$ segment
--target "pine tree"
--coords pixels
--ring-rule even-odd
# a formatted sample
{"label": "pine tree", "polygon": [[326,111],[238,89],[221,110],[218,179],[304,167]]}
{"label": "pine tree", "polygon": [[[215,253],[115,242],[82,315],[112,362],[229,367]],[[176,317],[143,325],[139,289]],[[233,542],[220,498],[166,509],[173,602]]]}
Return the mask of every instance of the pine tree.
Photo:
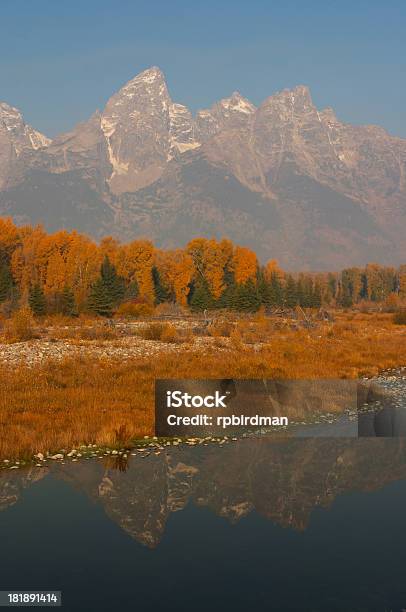
{"label": "pine tree", "polygon": [[268,282],[263,273],[260,269],[257,276],[257,291],[261,304],[267,307],[271,307],[271,293],[270,282]]}
{"label": "pine tree", "polygon": [[227,268],[224,274],[224,279],[225,287],[218,300],[217,301],[216,305],[218,308],[233,309],[236,296],[237,287],[235,282],[234,273]]}
{"label": "pine tree", "polygon": [[100,275],[103,284],[113,306],[117,305],[123,298],[125,294],[125,283],[123,278],[117,274],[115,266],[109,260],[108,256],[105,256],[104,260],[101,266]]}
{"label": "pine tree", "polygon": [[352,293],[352,289],[351,276],[349,270],[343,270],[341,277],[341,287],[340,302],[339,300],[340,305],[346,308],[352,306],[353,302]]}
{"label": "pine tree", "polygon": [[14,285],[12,276],[9,265],[4,261],[0,266],[0,303],[6,300],[11,297],[12,290]]}
{"label": "pine tree", "polygon": [[152,269],[152,276],[154,288],[155,300],[155,304],[159,304],[170,300],[170,295],[169,293],[163,284],[160,273],[157,267],[155,265]]}
{"label": "pine tree", "polygon": [[[314,296],[314,291],[313,282],[312,278],[308,277],[304,277],[300,282],[299,280],[297,287],[299,292],[298,297],[298,302],[302,307],[306,308],[310,308],[313,306]],[[299,287],[299,283],[301,282],[300,290]]]}
{"label": "pine tree", "polygon": [[139,296],[139,288],[138,284],[136,280],[130,282],[125,291],[124,300],[126,302],[134,302]]}
{"label": "pine tree", "polygon": [[96,314],[106,317],[111,317],[113,310],[113,304],[111,296],[106,285],[101,277],[94,283],[94,284],[90,292],[88,300],[88,309]]}
{"label": "pine tree", "polygon": [[322,304],[322,292],[320,283],[316,281],[314,287],[312,303],[312,306],[316,308],[320,308]]}
{"label": "pine tree", "polygon": [[296,283],[293,277],[290,274],[287,278],[284,294],[284,301],[285,305],[289,308],[294,308],[298,303],[297,288]]}
{"label": "pine tree", "polygon": [[30,307],[32,311],[35,316],[41,316],[45,314],[46,310],[46,300],[43,292],[41,287],[38,283],[30,288],[28,301]]}
{"label": "pine tree", "polygon": [[270,287],[269,292],[270,306],[281,306],[283,302],[283,289],[278,276],[274,271],[271,275]]}
{"label": "pine tree", "polygon": [[67,286],[65,286],[63,291],[60,296],[60,311],[63,315],[72,317],[77,316],[77,311],[75,302],[75,298],[72,290]]}
{"label": "pine tree", "polygon": [[193,311],[200,311],[211,308],[213,306],[214,302],[206,280],[204,278],[200,278],[194,285],[191,292],[189,302],[190,306]]}
{"label": "pine tree", "polygon": [[113,310],[122,300],[125,294],[125,282],[123,278],[117,274],[115,267],[110,261],[106,255],[100,269],[100,276],[91,289],[88,299],[88,309],[102,316],[108,317],[112,316]]}
{"label": "pine tree", "polygon": [[307,288],[303,278],[300,276],[297,282],[296,287],[296,294],[297,304],[301,306],[301,307],[305,307],[308,306],[307,301],[307,292],[306,290]]}
{"label": "pine tree", "polygon": [[239,311],[250,312],[256,312],[259,308],[261,304],[260,296],[258,294],[257,288],[251,278],[246,283],[238,285],[235,298],[234,308]]}

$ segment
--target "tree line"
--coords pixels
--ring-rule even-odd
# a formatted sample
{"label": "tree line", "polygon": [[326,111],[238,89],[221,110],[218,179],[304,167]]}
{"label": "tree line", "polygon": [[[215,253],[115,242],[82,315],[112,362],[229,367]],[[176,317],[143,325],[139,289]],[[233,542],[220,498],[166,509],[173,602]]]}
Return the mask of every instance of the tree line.
{"label": "tree line", "polygon": [[62,230],[49,235],[41,226],[29,226],[17,227],[9,218],[0,218],[0,302],[3,312],[10,312],[23,304],[29,304],[35,315],[58,313],[73,316],[86,311],[106,317],[134,306],[133,311],[165,302],[177,303],[194,311],[223,308],[239,311],[253,312],[262,307],[317,307],[328,305],[348,307],[363,300],[381,302],[392,296],[406,298],[406,264],[396,268],[371,263],[362,268],[352,267],[337,273],[286,273],[274,259],[262,266],[251,249],[236,245],[227,239],[194,238],[183,248],[165,250],[157,248],[148,240],[137,240],[124,244],[111,237],[106,237],[98,244],[88,237],[75,231]]}

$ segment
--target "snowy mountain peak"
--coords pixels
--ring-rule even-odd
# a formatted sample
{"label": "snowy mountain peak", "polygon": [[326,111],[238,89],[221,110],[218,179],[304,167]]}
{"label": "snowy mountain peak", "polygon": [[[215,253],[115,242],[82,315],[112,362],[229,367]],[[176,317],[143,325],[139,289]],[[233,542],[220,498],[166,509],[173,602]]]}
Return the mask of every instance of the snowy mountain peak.
{"label": "snowy mountain peak", "polygon": [[145,70],[137,75],[134,79],[148,83],[152,83],[158,80],[165,80],[164,74],[159,67],[155,66]]}
{"label": "snowy mountain peak", "polygon": [[16,156],[19,156],[22,150],[26,148],[37,150],[37,149],[48,146],[51,142],[51,140],[36,130],[31,126],[25,123],[22,113],[16,108],[4,102],[0,102],[0,122],[4,127],[9,138],[14,148]]}
{"label": "snowy mountain peak", "polygon": [[138,92],[142,90],[153,92],[160,91],[161,94],[168,95],[165,78],[161,70],[157,67],[153,67],[146,70],[137,75],[130,80],[117,92],[116,96],[126,96],[131,98]]}
{"label": "snowy mountain peak", "polygon": [[241,112],[249,115],[255,112],[256,108],[249,100],[245,98],[236,90],[229,98],[221,99],[220,103],[224,108],[232,112]]}

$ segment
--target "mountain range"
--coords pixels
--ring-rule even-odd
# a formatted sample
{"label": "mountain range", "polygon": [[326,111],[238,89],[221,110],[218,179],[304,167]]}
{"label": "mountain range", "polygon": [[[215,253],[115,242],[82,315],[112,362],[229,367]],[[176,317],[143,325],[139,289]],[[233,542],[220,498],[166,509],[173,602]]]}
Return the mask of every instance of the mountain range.
{"label": "mountain range", "polygon": [[306,86],[300,86],[271,95],[258,108],[237,92],[194,115],[186,106],[172,101],[163,74],[159,68],[153,67],[136,76],[109,99],[103,111],[96,111],[90,119],[52,140],[25,123],[21,112],[5,103],[0,103],[0,214],[10,216],[18,223],[43,223],[47,230],[76,229],[98,238],[110,234],[124,240],[148,237],[158,246],[172,248],[183,245],[196,236],[225,237],[254,249],[262,261],[275,257],[287,269],[331,270],[374,261],[384,264],[397,265],[406,261],[406,140],[392,136],[379,126],[353,126],[339,121],[331,108],[318,111]]}
{"label": "mountain range", "polygon": [[382,439],[320,438],[277,441],[269,439],[241,440],[237,443],[220,447],[177,447],[158,456],[153,454],[146,459],[137,458],[127,464],[114,463],[111,457],[105,461],[60,464],[54,461],[47,467],[32,467],[27,471],[0,471],[0,513],[20,502],[25,490],[49,475],[67,483],[104,507],[106,515],[134,539],[153,549],[160,543],[172,514],[184,510],[190,503],[209,510],[235,524],[253,511],[282,527],[303,531],[308,527],[315,508],[329,508],[338,497],[357,491],[377,491],[387,484],[406,478],[406,447],[403,439]]}

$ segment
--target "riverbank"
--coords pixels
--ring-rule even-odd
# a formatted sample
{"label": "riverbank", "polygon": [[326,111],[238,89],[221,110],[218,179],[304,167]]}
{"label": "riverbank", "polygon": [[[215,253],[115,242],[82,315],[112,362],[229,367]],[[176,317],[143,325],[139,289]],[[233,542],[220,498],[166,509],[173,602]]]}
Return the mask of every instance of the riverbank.
{"label": "riverbank", "polygon": [[[0,345],[0,353],[12,349],[22,358],[17,362],[5,360],[0,364],[0,460],[29,459],[39,452],[57,454],[60,449],[72,449],[84,444],[104,448],[122,449],[132,440],[153,435],[154,416],[154,380],[158,378],[356,378],[377,376],[378,372],[406,364],[406,327],[394,325],[389,315],[359,315],[344,313],[334,322],[322,323],[310,329],[277,328],[275,321],[256,318],[243,322],[233,335],[221,335],[221,328],[211,335],[200,337],[186,334],[179,343],[147,339],[135,335],[109,339],[57,339],[58,330],[52,330],[52,341],[43,337],[18,345]],[[60,342],[81,348],[83,353],[55,358],[47,356],[43,348],[44,341],[51,346]],[[128,355],[121,353],[124,344],[137,349],[137,355],[127,348]],[[25,353],[31,355],[31,361],[24,360]]]}

